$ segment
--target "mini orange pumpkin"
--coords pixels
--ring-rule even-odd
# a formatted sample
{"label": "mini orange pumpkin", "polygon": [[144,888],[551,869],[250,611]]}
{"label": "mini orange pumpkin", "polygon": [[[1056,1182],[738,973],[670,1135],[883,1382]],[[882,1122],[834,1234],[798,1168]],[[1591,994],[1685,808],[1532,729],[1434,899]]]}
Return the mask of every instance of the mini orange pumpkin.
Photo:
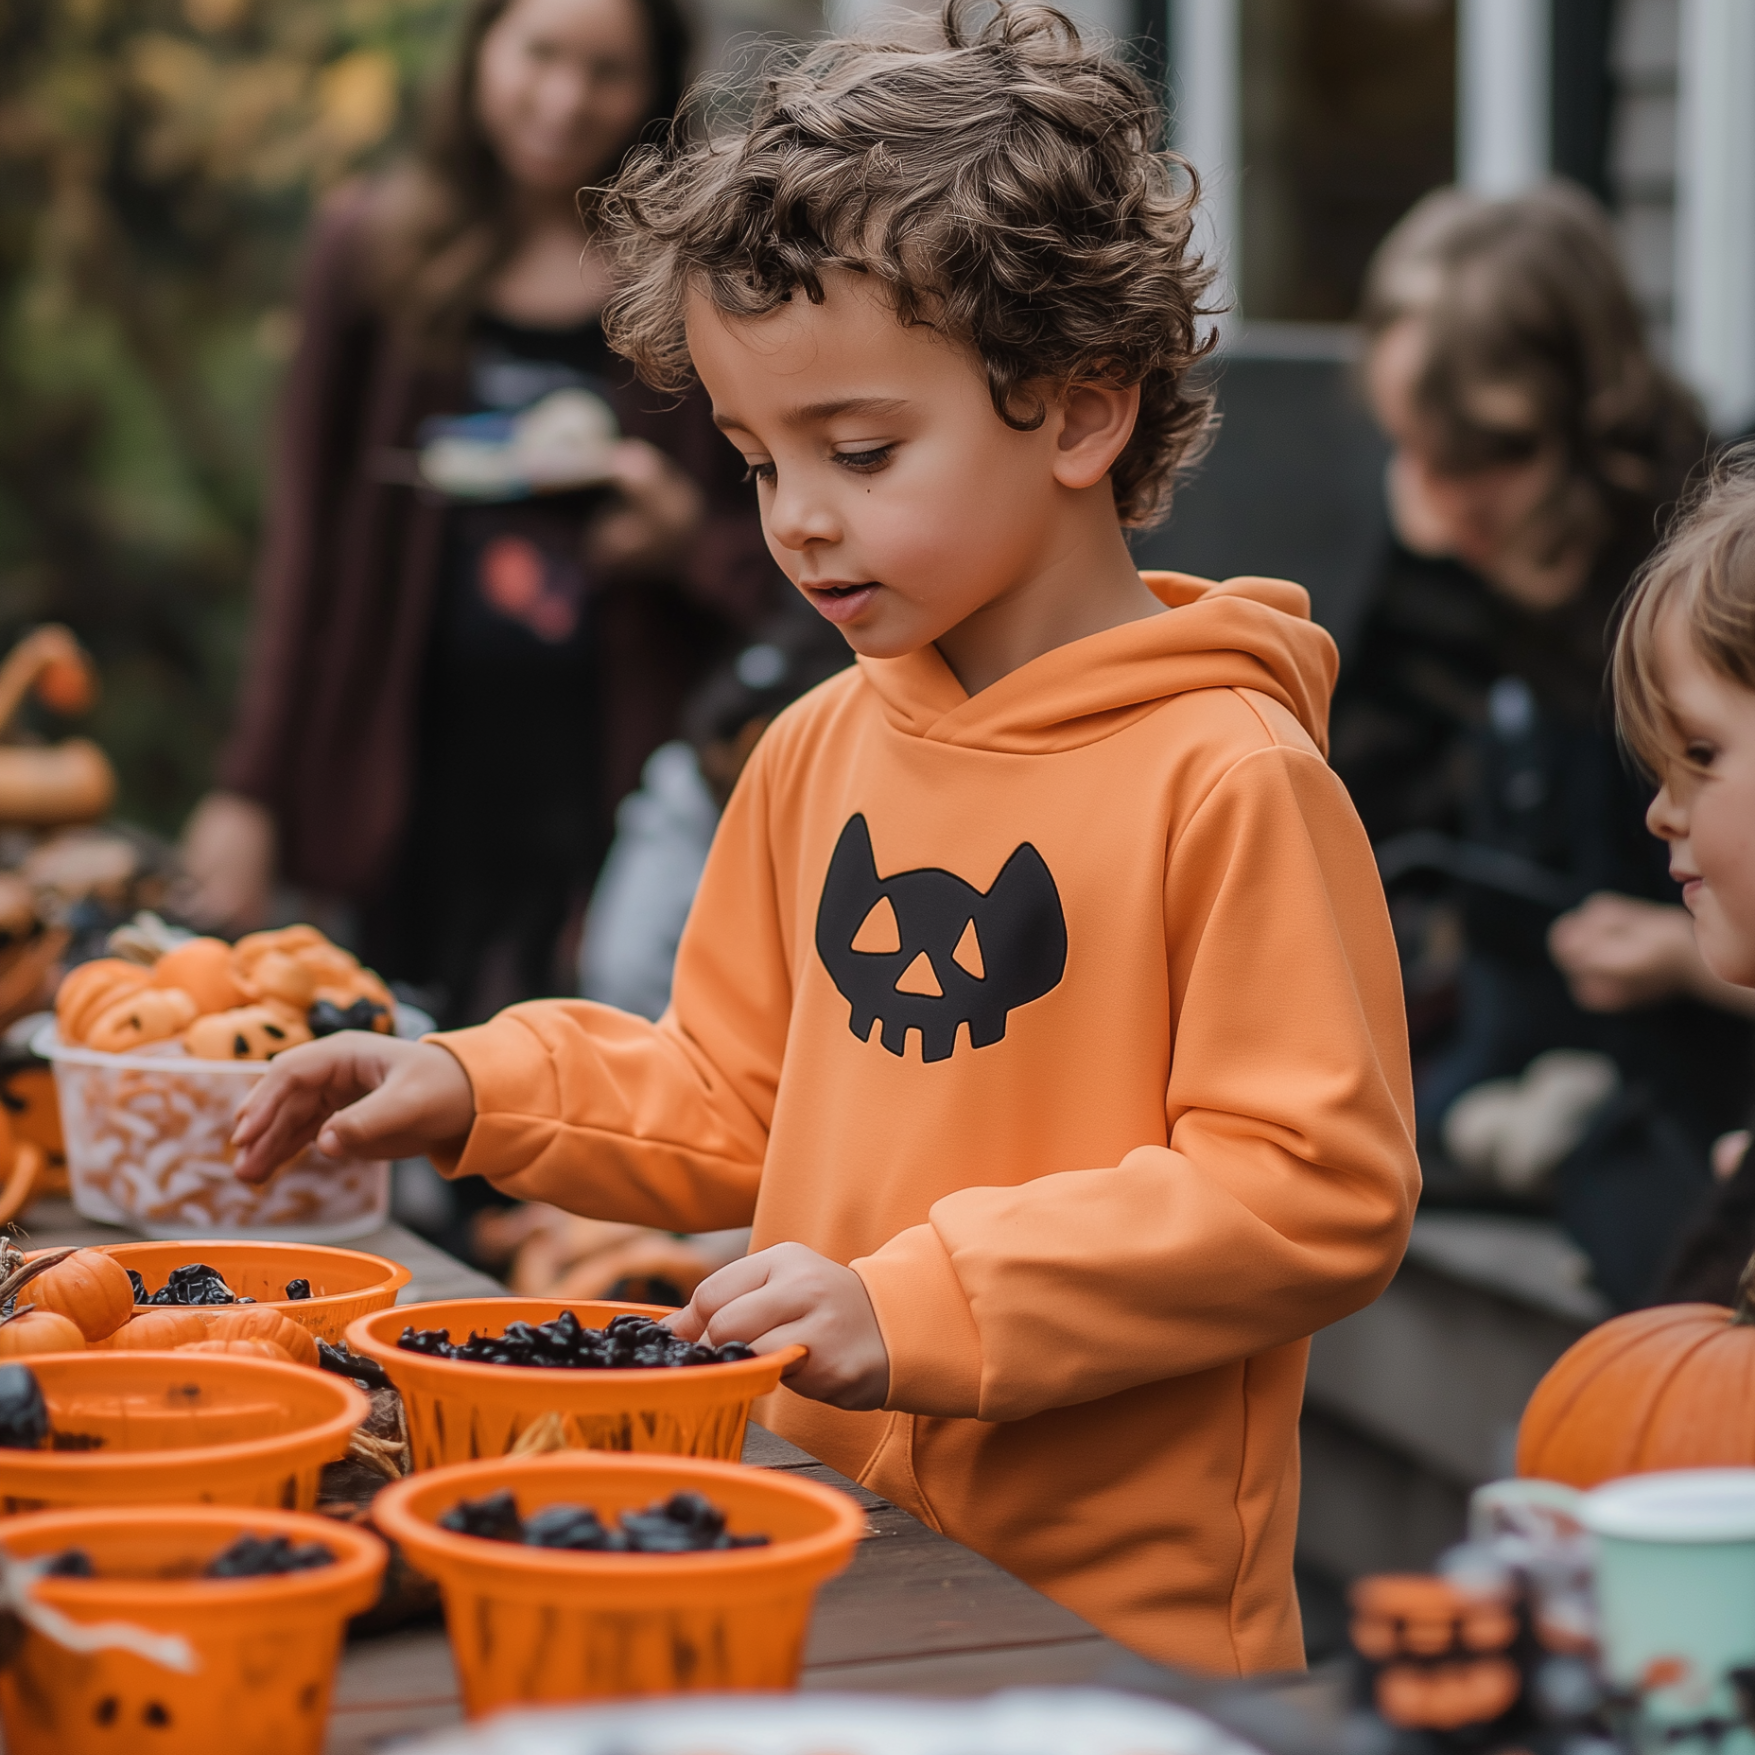
{"label": "mini orange pumpkin", "polygon": [[0,1358],[84,1350],[86,1346],[85,1337],[71,1320],[57,1312],[31,1307],[0,1323]]}
{"label": "mini orange pumpkin", "polygon": [[316,993],[317,981],[311,970],[294,956],[280,951],[269,951],[254,961],[248,973],[241,978],[240,984],[251,999],[276,1002],[302,1012],[309,1007]]}
{"label": "mini orange pumpkin", "polygon": [[1532,1392],[1519,1428],[1516,1472],[1585,1489],[1621,1476],[1658,1470],[1755,1465],[1755,1263],[1753,1259],[1739,1281],[1734,1309],[1702,1303],[1659,1306],[1619,1316],[1590,1331],[1562,1355]]}
{"label": "mini orange pumpkin", "polygon": [[201,1013],[217,1012],[241,1005],[247,998],[234,976],[232,947],[219,938],[205,937],[191,940],[165,953],[151,969],[151,983],[154,987],[182,989],[190,994]]}
{"label": "mini orange pumpkin", "polygon": [[1435,1576],[1385,1574],[1358,1579],[1348,1594],[1353,1613],[1349,1631],[1355,1650],[1372,1665],[1372,1696],[1383,1719],[1402,1729],[1449,1730],[1496,1721],[1519,1699],[1522,1683],[1518,1669],[1507,1654],[1517,1635],[1517,1622],[1504,1595],[1468,1590],[1453,1580]]}
{"label": "mini orange pumpkin", "polygon": [[191,1055],[210,1060],[265,1060],[284,1050],[311,1040],[310,1028],[297,1013],[279,1005],[264,1002],[196,1018],[184,1033],[183,1042]]}
{"label": "mini orange pumpkin", "polygon": [[64,1043],[83,1043],[85,1028],[103,1009],[126,995],[148,985],[151,973],[146,968],[119,958],[100,958],[75,966],[62,981],[56,1000],[57,1030]]}
{"label": "mini orange pumpkin", "polygon": [[229,1339],[206,1339],[184,1344],[175,1350],[182,1351],[226,1354],[242,1357],[254,1357],[289,1363],[293,1362],[286,1351],[271,1341],[255,1338],[233,1338]]}
{"label": "mini orange pumpkin", "polygon": [[276,952],[293,955],[308,947],[328,946],[330,942],[320,930],[308,924],[297,925],[255,932],[240,938],[233,948],[234,965],[240,978],[247,979],[257,962],[268,953]]}
{"label": "mini orange pumpkin", "polygon": [[308,1330],[269,1305],[235,1305],[220,1308],[217,1313],[205,1319],[208,1339],[261,1339],[274,1344],[296,1362],[316,1368],[319,1362],[315,1339]]}
{"label": "mini orange pumpkin", "polygon": [[86,1025],[83,1038],[87,1046],[105,1052],[124,1053],[171,1039],[191,1023],[198,1016],[196,1001],[181,988],[155,988],[149,986],[124,995],[103,1009]]}
{"label": "mini orange pumpkin", "polygon": [[209,1330],[207,1321],[194,1310],[167,1308],[140,1312],[96,1345],[101,1349],[124,1350],[172,1350],[208,1338]]}
{"label": "mini orange pumpkin", "polygon": [[57,1312],[72,1321],[80,1330],[85,1341],[101,1341],[128,1322],[133,1312],[133,1289],[124,1268],[101,1250],[86,1248],[77,1251],[32,1279],[26,1295],[38,1308]]}

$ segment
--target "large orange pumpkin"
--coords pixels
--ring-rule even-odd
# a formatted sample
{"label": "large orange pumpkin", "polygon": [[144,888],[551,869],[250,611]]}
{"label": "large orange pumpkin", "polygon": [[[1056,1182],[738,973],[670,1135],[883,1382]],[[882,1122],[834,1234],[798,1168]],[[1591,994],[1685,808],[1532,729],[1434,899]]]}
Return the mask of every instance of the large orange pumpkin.
{"label": "large orange pumpkin", "polygon": [[74,1322],[87,1342],[103,1340],[126,1323],[133,1314],[133,1288],[124,1268],[104,1252],[87,1248],[78,1251],[34,1278],[28,1289],[28,1300],[40,1308],[58,1312]]}
{"label": "large orange pumpkin", "polygon": [[1517,1473],[1554,1480],[1583,1489],[1620,1476],[1667,1469],[1755,1465],[1755,1264],[1753,1260],[1739,1282],[1735,1309],[1700,1303],[1660,1306],[1619,1316],[1591,1331],[1564,1353],[1533,1391],[1518,1431]]}
{"label": "large orange pumpkin", "polygon": [[209,1332],[207,1323],[196,1310],[167,1308],[141,1312],[96,1345],[106,1350],[175,1350],[183,1345],[207,1339]]}
{"label": "large orange pumpkin", "polygon": [[68,1318],[59,1313],[32,1307],[0,1323],[0,1358],[84,1350],[87,1342],[78,1327]]}

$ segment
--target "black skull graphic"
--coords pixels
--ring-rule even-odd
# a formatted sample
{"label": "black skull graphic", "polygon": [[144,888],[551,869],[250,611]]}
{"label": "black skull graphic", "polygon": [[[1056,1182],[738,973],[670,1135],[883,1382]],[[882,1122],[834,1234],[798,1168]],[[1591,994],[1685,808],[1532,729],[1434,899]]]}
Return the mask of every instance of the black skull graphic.
{"label": "black skull graphic", "polygon": [[1063,978],[1067,946],[1065,919],[1055,882],[1039,851],[1027,841],[1016,848],[985,894],[947,870],[923,868],[879,878],[866,818],[855,813],[839,836],[824,884],[816,926],[816,945],[823,964],[851,1009],[850,1026],[857,1039],[869,1042],[874,1020],[882,1019],[882,1047],[900,1058],[909,1028],[919,1028],[924,1062],[951,1058],[959,1025],[967,1021],[973,1049],[1002,1041],[1010,1011],[1048,994]]}

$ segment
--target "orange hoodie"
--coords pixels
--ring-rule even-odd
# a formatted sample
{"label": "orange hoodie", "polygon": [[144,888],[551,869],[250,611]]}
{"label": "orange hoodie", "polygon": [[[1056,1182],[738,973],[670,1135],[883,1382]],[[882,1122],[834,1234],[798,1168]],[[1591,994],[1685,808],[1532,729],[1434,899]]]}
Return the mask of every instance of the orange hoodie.
{"label": "orange hoodie", "polygon": [[798,1240],[861,1274],[891,1357],[888,1410],[850,1414],[779,1391],[763,1417],[777,1430],[1154,1658],[1229,1674],[1303,1663],[1291,1568],[1297,1509],[1297,1426],[1309,1333],[1371,1301],[1399,1262],[1418,1189],[1407,1046],[1395,948],[1371,852],[1347,796],[1321,755],[1336,655],[1296,585],[1147,575],[1170,611],[1053,650],[969,698],[933,648],[849,671],[793,705],[764,736],[725,813],[679,953],[672,1008],[657,1025],[586,1002],[536,1002],[441,1039],[470,1074],[479,1114],[454,1173],[482,1172],[503,1190],[599,1217],[686,1230],[754,1224],[753,1247]]}

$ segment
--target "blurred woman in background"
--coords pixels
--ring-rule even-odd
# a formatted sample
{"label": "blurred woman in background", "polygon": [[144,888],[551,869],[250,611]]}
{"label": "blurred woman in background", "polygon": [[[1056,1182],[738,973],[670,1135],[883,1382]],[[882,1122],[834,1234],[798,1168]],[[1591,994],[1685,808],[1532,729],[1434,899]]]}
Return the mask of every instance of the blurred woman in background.
{"label": "blurred woman in background", "polygon": [[1573,1228],[1607,1227],[1587,1243],[1613,1296],[1630,1303],[1655,1271],[1655,1254],[1706,1185],[1709,1141],[1742,1118],[1750,1083],[1750,1026],[1730,1012],[1744,1002],[1701,965],[1662,847],[1644,828],[1645,791],[1618,751],[1604,684],[1616,600],[1654,543],[1661,514],[1706,452],[1707,438],[1691,399],[1651,358],[1605,215],[1583,191],[1558,185],[1500,202],[1445,190],[1420,202],[1382,245],[1367,280],[1365,381],[1373,410],[1392,446],[1387,485],[1396,543],[1334,705],[1333,757],[1391,874],[1400,866],[1448,875],[1454,906],[1400,911],[1427,943],[1409,948],[1417,1004],[1422,956],[1452,965],[1452,1016],[1424,1020],[1417,1093],[1423,1141],[1435,1145],[1456,1099],[1487,1081],[1517,1076],[1548,1049],[1587,1049],[1613,1062],[1598,1097],[1618,1083],[1617,1140],[1599,1141],[1597,1194],[1618,1178],[1630,1186]]}
{"label": "blurred woman in background", "polygon": [[[699,391],[679,402],[646,392],[605,344],[597,318],[609,288],[607,263],[591,241],[589,189],[609,176],[632,145],[667,125],[681,95],[689,43],[676,0],[475,0],[419,157],[383,179],[342,190],[318,220],[302,293],[300,343],[286,392],[252,646],[220,785],[191,818],[185,848],[198,917],[211,926],[244,930],[265,920],[276,882],[298,889],[302,908],[345,903],[358,950],[386,976],[431,993],[444,1024],[472,1022],[515,1000],[570,987],[568,935],[607,845],[615,807],[673,725],[689,687],[771,604],[778,584],[737,454],[714,429]],[[590,391],[610,407],[620,430],[598,486],[536,496],[446,500],[421,482],[414,460],[436,417],[519,414],[561,390]]]}

